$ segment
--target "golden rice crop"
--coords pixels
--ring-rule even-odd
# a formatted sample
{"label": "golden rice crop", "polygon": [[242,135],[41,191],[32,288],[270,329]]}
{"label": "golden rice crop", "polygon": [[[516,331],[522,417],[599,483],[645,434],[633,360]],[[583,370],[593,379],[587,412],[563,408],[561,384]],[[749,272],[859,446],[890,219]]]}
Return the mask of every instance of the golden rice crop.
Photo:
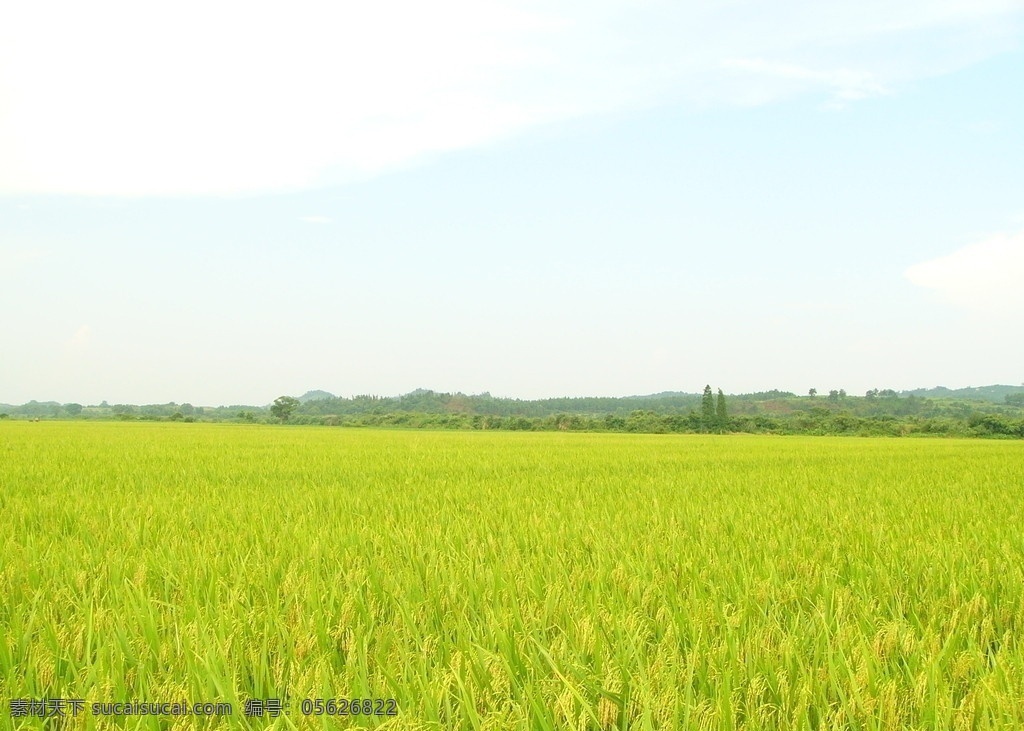
{"label": "golden rice crop", "polygon": [[[44,728],[41,720],[11,716],[12,699],[74,698],[92,702],[230,702],[231,717],[96,716],[84,711],[64,728],[699,729],[1024,729],[1024,444],[986,441],[512,433],[444,433],[219,425],[214,424],[0,423],[0,728]],[[398,716],[307,715],[313,699],[394,699]],[[291,714],[248,718],[242,713],[247,698],[286,700]]]}

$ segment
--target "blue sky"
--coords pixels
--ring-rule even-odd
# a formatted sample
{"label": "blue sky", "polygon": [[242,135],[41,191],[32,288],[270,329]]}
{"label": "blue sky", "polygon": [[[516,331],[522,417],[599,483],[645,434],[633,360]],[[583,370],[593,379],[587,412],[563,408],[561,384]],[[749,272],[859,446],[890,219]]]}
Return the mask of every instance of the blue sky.
{"label": "blue sky", "polygon": [[832,3],[497,2],[357,5],[307,2],[276,13],[228,3],[183,5],[172,15],[105,0],[86,12],[73,4],[45,3],[12,11],[0,34],[0,401],[266,403],[281,394],[322,388],[341,394],[395,394],[421,387],[522,397],[700,391],[707,382],[730,393],[779,388],[796,391],[1024,383],[1024,2]]}

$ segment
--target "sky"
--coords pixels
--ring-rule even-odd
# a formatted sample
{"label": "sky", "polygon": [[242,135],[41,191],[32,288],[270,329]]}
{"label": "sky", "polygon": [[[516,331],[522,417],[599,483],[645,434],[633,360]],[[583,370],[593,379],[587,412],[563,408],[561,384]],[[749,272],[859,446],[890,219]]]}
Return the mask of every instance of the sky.
{"label": "sky", "polygon": [[103,0],[87,3],[11,3],[0,12],[0,402],[258,404],[320,388],[339,395],[393,395],[421,388],[524,398],[687,391],[848,390],[1024,384],[1024,0],[802,1],[522,0],[245,3],[188,0],[170,5]]}

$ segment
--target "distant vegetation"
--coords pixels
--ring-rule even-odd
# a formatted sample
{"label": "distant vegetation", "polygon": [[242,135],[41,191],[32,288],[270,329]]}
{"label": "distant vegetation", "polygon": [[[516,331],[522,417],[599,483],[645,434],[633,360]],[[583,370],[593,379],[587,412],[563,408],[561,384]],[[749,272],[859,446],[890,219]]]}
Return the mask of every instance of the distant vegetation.
{"label": "distant vegetation", "polygon": [[98,419],[306,424],[310,425],[478,430],[628,432],[643,433],[749,433],[884,436],[931,435],[1024,438],[1024,387],[996,386],[954,390],[939,388],[899,392],[889,389],[873,389],[858,397],[837,388],[825,394],[810,388],[807,395],[773,391],[728,396],[708,385],[702,393],[671,392],[633,397],[584,397],[525,400],[418,389],[405,395],[390,397],[367,395],[340,398],[324,391],[311,391],[298,397],[284,396],[267,406],[240,405],[205,407],[174,403],[145,405],[113,404],[86,405],[34,401],[18,406],[0,404],[0,418],[29,419]]}

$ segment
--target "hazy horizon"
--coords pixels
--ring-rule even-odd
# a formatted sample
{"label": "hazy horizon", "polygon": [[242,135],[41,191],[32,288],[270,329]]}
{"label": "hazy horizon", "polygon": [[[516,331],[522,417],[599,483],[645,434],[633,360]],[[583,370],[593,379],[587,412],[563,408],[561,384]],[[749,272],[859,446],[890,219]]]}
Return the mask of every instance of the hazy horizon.
{"label": "hazy horizon", "polygon": [[[511,394],[497,394],[489,391],[471,392],[457,389],[448,392],[423,386],[400,393],[342,393],[319,388],[279,395],[300,398],[310,393],[325,391],[335,398],[350,399],[366,396],[385,398],[396,398],[420,391],[439,393],[463,394],[470,397],[488,395],[494,398],[527,401],[554,400],[570,398],[633,398],[656,397],[667,393],[700,397],[704,387],[694,390],[668,390],[640,393],[604,394],[595,393],[572,396],[564,395],[542,396],[527,398]],[[263,402],[205,402],[188,399],[171,399],[162,401],[136,402],[117,401],[106,399],[90,402],[81,400],[59,401],[52,399],[38,398],[16,403],[0,399],[0,404],[15,406],[27,404],[33,401],[39,403],[79,403],[85,406],[99,406],[104,403],[111,405],[122,404],[139,405],[189,404],[202,407],[219,408],[234,406],[244,406],[265,407],[270,405],[274,399]],[[1017,386],[1010,384],[987,384],[983,386],[922,386],[905,389],[891,389],[901,393],[912,391],[945,388],[952,391],[998,387],[1024,389],[1024,382]],[[792,393],[796,396],[807,396],[808,392],[768,388],[755,391],[730,391],[723,388],[724,393],[728,398],[775,391]],[[852,392],[837,386],[836,391],[846,391],[847,395],[857,397],[864,396],[865,392]],[[825,399],[831,389],[816,389],[816,395]],[[719,387],[713,387],[713,391],[717,392]],[[877,387],[882,391],[887,387]]]}
{"label": "hazy horizon", "polygon": [[102,0],[96,4],[16,5],[0,34],[0,402],[266,404],[283,393],[403,394],[419,388],[526,399],[694,391],[708,383],[729,393],[928,388],[1024,382],[1024,97],[1024,3],[1014,0],[884,3],[725,4],[522,2],[346,5],[303,1],[282,13],[236,3],[181,3],[173,14]]}

